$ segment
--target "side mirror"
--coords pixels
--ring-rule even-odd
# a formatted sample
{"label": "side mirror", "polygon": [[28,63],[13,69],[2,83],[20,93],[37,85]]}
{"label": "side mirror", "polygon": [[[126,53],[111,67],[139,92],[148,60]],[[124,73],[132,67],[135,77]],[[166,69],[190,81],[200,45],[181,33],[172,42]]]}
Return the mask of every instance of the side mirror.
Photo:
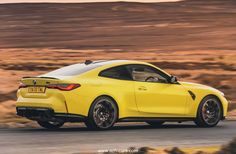
{"label": "side mirror", "polygon": [[176,76],[171,76],[170,81],[170,83],[177,83],[177,81],[178,81]]}

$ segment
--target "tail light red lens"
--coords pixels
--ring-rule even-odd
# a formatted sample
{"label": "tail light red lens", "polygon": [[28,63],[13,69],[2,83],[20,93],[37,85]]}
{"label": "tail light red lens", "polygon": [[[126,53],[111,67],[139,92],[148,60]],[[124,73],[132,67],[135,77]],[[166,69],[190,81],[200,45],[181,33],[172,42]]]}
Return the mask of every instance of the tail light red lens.
{"label": "tail light red lens", "polygon": [[21,82],[18,88],[19,89],[23,88],[27,88],[27,85],[26,85],[22,83]]}
{"label": "tail light red lens", "polygon": [[50,84],[46,86],[47,88],[52,89],[57,89],[65,91],[69,91],[77,88],[81,86],[80,84]]}

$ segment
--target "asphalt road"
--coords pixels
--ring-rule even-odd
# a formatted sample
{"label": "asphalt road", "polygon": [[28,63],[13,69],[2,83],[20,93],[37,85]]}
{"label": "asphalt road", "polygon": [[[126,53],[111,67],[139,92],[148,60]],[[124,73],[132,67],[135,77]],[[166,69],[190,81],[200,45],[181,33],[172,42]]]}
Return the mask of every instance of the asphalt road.
{"label": "asphalt road", "polygon": [[147,146],[151,147],[176,146],[184,147],[193,146],[198,146],[217,145],[224,144],[231,140],[235,136],[236,138],[236,122],[230,121],[226,121],[220,123],[217,127],[211,128],[198,128],[192,123],[184,123],[180,124],[170,123],[166,124],[160,128],[153,128],[143,123],[133,125],[119,125],[108,131],[88,131],[85,127],[62,128],[58,130],[51,131],[39,128],[28,128],[0,129],[0,153],[3,154],[23,154],[32,153],[36,154],[51,153],[53,154],[68,153],[98,152],[100,150],[124,150],[130,147],[138,147]]}

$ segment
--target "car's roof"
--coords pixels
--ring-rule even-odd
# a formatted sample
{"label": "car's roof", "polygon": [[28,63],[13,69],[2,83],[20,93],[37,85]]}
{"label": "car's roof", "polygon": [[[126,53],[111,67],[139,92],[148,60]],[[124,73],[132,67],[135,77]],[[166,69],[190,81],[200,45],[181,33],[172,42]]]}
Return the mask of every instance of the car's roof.
{"label": "car's roof", "polygon": [[100,60],[96,61],[91,61],[91,64],[99,64],[97,63],[105,65],[119,63],[134,63],[132,62],[139,63],[143,63],[143,62],[131,60]]}
{"label": "car's roof", "polygon": [[117,63],[117,65],[126,64],[147,64],[149,63],[139,61],[131,60],[97,60],[99,61],[95,61],[91,62],[91,64],[95,64],[96,65],[97,64],[103,66],[114,65],[114,67]]}
{"label": "car's roof", "polygon": [[121,65],[132,64],[139,64],[152,65],[150,64],[145,62],[130,60],[100,60],[96,61],[87,60],[83,63],[80,63],[67,66],[42,75],[39,76],[41,77],[45,77],[43,76],[50,77],[54,77],[59,78],[65,76],[70,76],[81,75],[92,71],[100,71],[104,69]]}
{"label": "car's roof", "polygon": [[130,60],[103,60],[99,61],[95,61],[90,64],[98,64],[101,66],[94,69],[95,71],[100,71],[104,69],[117,66],[121,65],[136,64],[148,65],[154,67],[159,70],[170,76],[170,74],[169,74],[163,70],[162,70],[156,66],[153,65],[149,63],[140,61]]}
{"label": "car's roof", "polygon": [[67,66],[61,68],[45,74],[41,75],[41,77],[44,76],[56,77],[61,76],[70,76],[79,75],[88,72],[92,70],[95,70],[99,68],[106,68],[122,64],[128,64],[132,61],[124,60],[103,60],[95,61],[87,60],[83,63],[79,63]]}

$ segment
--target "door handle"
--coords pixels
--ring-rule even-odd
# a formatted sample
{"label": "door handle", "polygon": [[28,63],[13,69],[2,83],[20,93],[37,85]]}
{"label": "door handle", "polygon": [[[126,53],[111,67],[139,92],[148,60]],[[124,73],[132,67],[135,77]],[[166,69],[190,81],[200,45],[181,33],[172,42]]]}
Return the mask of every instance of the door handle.
{"label": "door handle", "polygon": [[142,86],[137,89],[139,90],[147,90],[147,88],[143,86]]}

